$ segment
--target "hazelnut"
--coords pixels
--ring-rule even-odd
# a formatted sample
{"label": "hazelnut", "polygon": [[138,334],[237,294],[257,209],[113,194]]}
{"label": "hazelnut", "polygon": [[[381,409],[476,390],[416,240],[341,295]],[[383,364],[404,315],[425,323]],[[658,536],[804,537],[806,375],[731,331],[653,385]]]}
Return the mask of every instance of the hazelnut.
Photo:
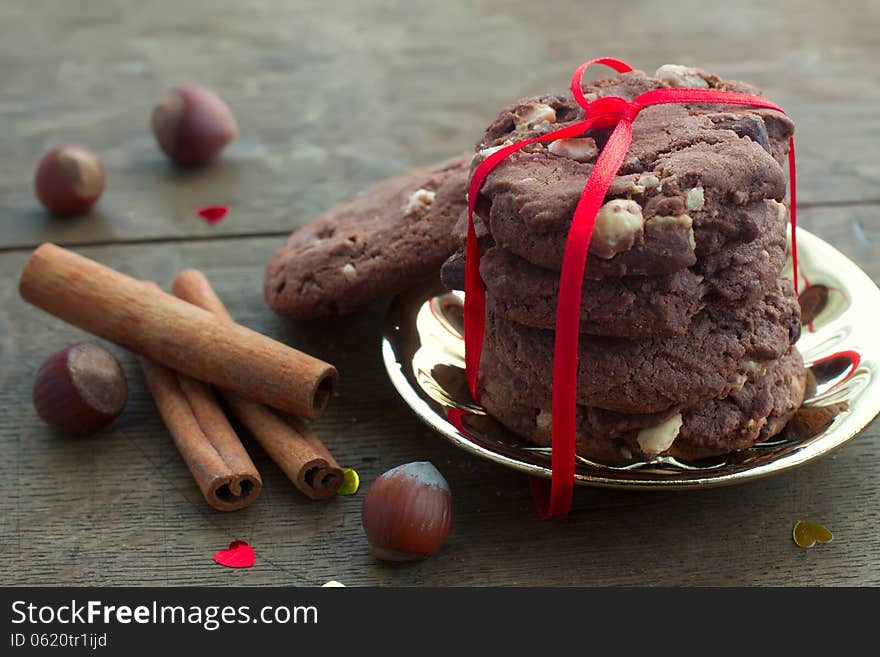
{"label": "hazelnut", "polygon": [[180,86],[171,91],[158,102],[152,112],[152,128],[159,146],[172,160],[183,165],[199,165],[207,163],[220,153],[225,146],[237,136],[237,126],[234,116],[226,104],[211,91],[198,87]]}
{"label": "hazelnut", "polygon": [[532,102],[521,106],[515,111],[515,130],[520,131],[531,129],[544,122],[552,123],[556,123],[556,113],[553,107],[540,102]]}
{"label": "hazelnut", "polygon": [[72,435],[87,435],[98,431],[109,425],[121,414],[127,399],[127,383],[121,367],[115,357],[100,345],[88,341],[69,345],[47,358],[37,372],[33,386],[33,403],[38,414],[47,424],[64,433]]}
{"label": "hazelnut", "polygon": [[655,73],[655,77],[666,83],[671,87],[688,88],[709,88],[709,84],[701,75],[699,69],[673,64],[667,64],[658,68]]}
{"label": "hazelnut", "polygon": [[362,524],[374,556],[388,561],[408,561],[426,557],[436,552],[442,545],[450,529],[452,510],[451,494],[447,482],[436,468],[429,462],[413,462],[393,468],[382,475],[371,485],[364,498],[362,508]]}
{"label": "hazelnut", "polygon": [[436,196],[436,192],[421,188],[412,193],[404,210],[404,214],[408,216],[417,212],[425,212],[433,203]]}
{"label": "hazelnut", "polygon": [[614,199],[604,204],[598,212],[590,244],[590,252],[603,259],[610,259],[618,253],[630,249],[643,234],[644,221],[640,205],[634,201],[625,199]]}
{"label": "hazelnut", "polygon": [[587,137],[581,138],[573,138],[554,140],[548,147],[548,151],[552,154],[568,158],[580,162],[591,162],[598,156],[598,149],[594,139]]}
{"label": "hazelnut", "polygon": [[70,215],[84,212],[100,198],[105,186],[105,171],[97,155],[85,147],[76,145],[64,145],[49,151],[41,159],[36,169],[34,177],[34,186],[36,195],[40,201],[50,212],[60,215]]}

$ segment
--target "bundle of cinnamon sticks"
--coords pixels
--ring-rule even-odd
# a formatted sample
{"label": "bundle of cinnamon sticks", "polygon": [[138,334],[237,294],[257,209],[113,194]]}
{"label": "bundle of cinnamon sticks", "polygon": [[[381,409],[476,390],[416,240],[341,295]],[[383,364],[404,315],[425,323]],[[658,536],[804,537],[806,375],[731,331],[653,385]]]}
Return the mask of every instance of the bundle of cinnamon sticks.
{"label": "bundle of cinnamon sticks", "polygon": [[137,280],[48,242],[38,248],[27,262],[20,279],[19,292],[26,301],[82,329],[131,349],[138,354],[152,395],[173,440],[207,502],[215,509],[229,511],[249,506],[260,493],[262,480],[211,387],[215,386],[226,407],[251,434],[297,488],[314,500],[334,497],[343,480],[344,473],[316,435],[299,418],[314,420],[322,414],[331,398],[338,374],[333,366],[235,323],[203,274],[194,270],[183,271],[173,282],[173,295],[163,292],[156,284]]}

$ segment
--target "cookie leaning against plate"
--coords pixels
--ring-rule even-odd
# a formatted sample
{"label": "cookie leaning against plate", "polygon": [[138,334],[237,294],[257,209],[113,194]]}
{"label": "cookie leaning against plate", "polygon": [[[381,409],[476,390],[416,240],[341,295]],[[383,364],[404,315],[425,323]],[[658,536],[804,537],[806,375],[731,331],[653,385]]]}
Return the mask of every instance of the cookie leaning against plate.
{"label": "cookie leaning against plate", "polygon": [[268,264],[264,281],[264,296],[269,306],[280,315],[301,319],[345,314],[371,301],[398,293],[419,279],[436,273],[442,263],[459,246],[452,230],[467,201],[464,194],[471,156],[462,156],[432,167],[416,169],[376,184],[352,198],[329,209],[293,233]]}

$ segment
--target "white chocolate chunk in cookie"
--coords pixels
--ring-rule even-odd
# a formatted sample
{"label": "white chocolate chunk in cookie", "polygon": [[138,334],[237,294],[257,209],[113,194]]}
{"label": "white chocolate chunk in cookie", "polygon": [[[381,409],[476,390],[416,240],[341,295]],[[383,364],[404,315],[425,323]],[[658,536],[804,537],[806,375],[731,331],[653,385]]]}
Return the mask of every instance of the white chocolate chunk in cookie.
{"label": "white chocolate chunk in cookie", "polygon": [[406,215],[410,215],[416,212],[427,210],[432,204],[435,198],[436,192],[420,188],[414,192],[410,197],[404,212]]}
{"label": "white chocolate chunk in cookie", "polygon": [[655,77],[667,83],[670,87],[687,88],[709,88],[709,84],[699,73],[697,69],[680,65],[671,64],[667,64],[658,68],[655,73]]}
{"label": "white chocolate chunk in cookie", "polygon": [[598,154],[598,149],[594,139],[587,137],[581,138],[573,138],[556,140],[550,143],[547,150],[552,154],[571,159],[580,162],[590,162],[594,160]]}
{"label": "white chocolate chunk in cookie", "polygon": [[618,253],[629,249],[642,237],[644,222],[641,206],[637,202],[626,199],[614,199],[604,204],[598,212],[590,244],[590,252],[603,259],[609,259]]}
{"label": "white chocolate chunk in cookie", "polygon": [[785,203],[774,200],[769,201],[777,206],[777,217],[780,222],[787,221],[788,213],[788,208]]}
{"label": "white chocolate chunk in cookie", "polygon": [[480,150],[473,156],[471,164],[472,166],[481,162],[490,155],[513,143],[511,140],[505,140],[503,143],[496,146],[487,147]]}
{"label": "white chocolate chunk in cookie", "polygon": [[350,263],[346,263],[342,268],[342,272],[344,277],[350,282],[356,279],[357,275],[356,267]]}
{"label": "white chocolate chunk in cookie", "polygon": [[656,175],[650,174],[641,174],[633,186],[633,192],[635,193],[642,194],[647,189],[657,188],[659,191],[661,183],[660,179]]}
{"label": "white chocolate chunk in cookie", "polygon": [[637,441],[643,452],[649,456],[655,456],[667,450],[673,443],[677,437],[681,428],[683,420],[680,413],[677,413],[659,425],[640,430],[637,436]]}
{"label": "white chocolate chunk in cookie", "polygon": [[757,379],[766,375],[768,367],[766,363],[752,360],[746,360],[743,364],[746,371],[750,374],[753,379]]}
{"label": "white chocolate chunk in cookie", "polygon": [[552,413],[545,411],[543,409],[538,412],[536,419],[536,425],[539,429],[550,430],[552,427]]}
{"label": "white chocolate chunk in cookie", "polygon": [[506,144],[501,144],[501,145],[490,147],[485,148],[481,150],[476,155],[482,159],[483,159],[505,147]]}
{"label": "white chocolate chunk in cookie", "polygon": [[698,211],[703,209],[705,201],[703,186],[698,186],[688,190],[685,201],[686,208],[691,211]]}
{"label": "white chocolate chunk in cookie", "polygon": [[544,122],[552,123],[556,123],[556,111],[551,107],[543,103],[535,102],[531,102],[517,108],[515,112],[515,129],[518,131],[528,130]]}

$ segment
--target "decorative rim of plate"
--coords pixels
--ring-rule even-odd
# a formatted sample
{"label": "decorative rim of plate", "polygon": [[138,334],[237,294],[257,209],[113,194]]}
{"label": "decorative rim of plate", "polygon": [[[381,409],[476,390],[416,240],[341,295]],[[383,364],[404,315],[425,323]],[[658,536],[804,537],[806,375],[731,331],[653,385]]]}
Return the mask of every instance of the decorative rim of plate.
{"label": "decorative rim of plate", "polygon": [[[880,343],[872,333],[880,317],[880,290],[860,268],[833,247],[800,227],[798,236],[801,300],[806,293],[819,297],[816,313],[805,326],[797,345],[817,381],[800,410],[818,416],[821,423],[809,434],[775,436],[772,440],[734,454],[691,464],[661,456],[650,462],[618,466],[595,463],[578,457],[575,479],[581,485],[627,489],[668,490],[716,487],[741,483],[780,473],[822,457],[857,436],[880,411]],[[463,293],[450,293],[436,281],[400,294],[390,306],[383,331],[382,346],[383,359],[392,384],[418,417],[436,432],[465,451],[532,476],[550,477],[549,448],[530,446],[494,421],[471,399],[463,382],[463,343],[456,306],[460,309]],[[790,259],[782,273],[791,276]],[[438,381],[434,370],[445,373],[442,381]]]}

